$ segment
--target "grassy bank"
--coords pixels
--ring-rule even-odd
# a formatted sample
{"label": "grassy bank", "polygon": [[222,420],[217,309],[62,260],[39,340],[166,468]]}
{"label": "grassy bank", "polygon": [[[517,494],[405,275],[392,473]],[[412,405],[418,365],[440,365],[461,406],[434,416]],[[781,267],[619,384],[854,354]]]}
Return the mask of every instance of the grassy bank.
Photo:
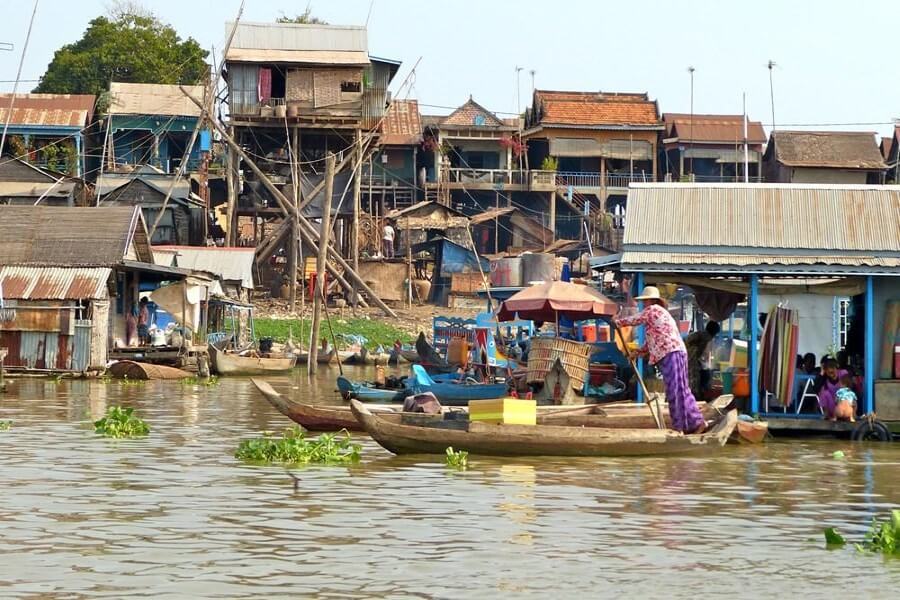
{"label": "grassy bank", "polygon": [[[371,348],[380,345],[391,347],[396,339],[405,342],[412,341],[414,336],[403,330],[381,320],[358,318],[347,319],[343,320],[332,318],[331,323],[340,343],[340,334],[350,334],[361,335],[367,339]],[[288,339],[289,332],[293,332],[294,343],[299,342],[302,330],[304,343],[308,338],[311,324],[309,319],[289,319],[255,318],[256,335],[258,339],[268,337],[282,343]],[[321,326],[321,337],[330,337],[327,321],[323,318]]]}

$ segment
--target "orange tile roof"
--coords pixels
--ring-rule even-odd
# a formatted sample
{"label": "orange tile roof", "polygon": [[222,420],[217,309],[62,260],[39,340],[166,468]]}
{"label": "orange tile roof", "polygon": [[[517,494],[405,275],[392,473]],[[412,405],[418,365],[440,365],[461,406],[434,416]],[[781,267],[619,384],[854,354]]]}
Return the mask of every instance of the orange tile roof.
{"label": "orange tile roof", "polygon": [[[702,143],[733,143],[737,140],[743,141],[743,115],[717,115],[695,114],[667,113],[663,115],[667,137],[677,137],[681,140],[689,140]],[[748,144],[766,144],[767,138],[760,121],[748,121]]]}
{"label": "orange tile roof", "polygon": [[388,108],[382,126],[381,144],[386,145],[415,145],[422,141],[422,122],[417,100],[394,100]]}
{"label": "orange tile roof", "polygon": [[649,99],[647,93],[618,93],[558,91],[536,90],[534,94],[534,102],[538,108],[537,123],[542,125],[587,126],[621,125],[657,127],[661,124],[656,102]]}
{"label": "orange tile roof", "polygon": [[[504,127],[506,125],[492,113],[476,102],[470,97],[468,101],[445,118],[440,121],[440,126],[475,127]],[[480,115],[484,120],[483,124],[476,125],[475,122]]]}

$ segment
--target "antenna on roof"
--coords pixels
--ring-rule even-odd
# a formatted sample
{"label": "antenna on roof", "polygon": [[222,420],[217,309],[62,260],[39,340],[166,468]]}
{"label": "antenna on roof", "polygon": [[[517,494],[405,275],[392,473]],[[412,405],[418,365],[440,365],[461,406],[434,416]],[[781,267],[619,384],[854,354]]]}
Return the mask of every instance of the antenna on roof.
{"label": "antenna on roof", "polygon": [[690,110],[689,133],[689,140],[688,144],[691,155],[689,158],[689,169],[691,177],[693,181],[693,172],[692,168],[693,164],[693,154],[692,150],[693,140],[693,126],[694,104],[694,76],[695,68],[692,66],[688,66],[687,70],[690,76]]}
{"label": "antenna on roof", "polygon": [[0,50],[9,51],[13,51],[15,46],[11,43],[7,42],[0,42]]}
{"label": "antenna on roof", "polygon": [[771,110],[772,116],[772,131],[774,132],[776,128],[775,121],[775,110],[774,97],[773,74],[773,68],[778,65],[774,61],[770,59],[768,62],[767,67],[769,71],[770,91]]}

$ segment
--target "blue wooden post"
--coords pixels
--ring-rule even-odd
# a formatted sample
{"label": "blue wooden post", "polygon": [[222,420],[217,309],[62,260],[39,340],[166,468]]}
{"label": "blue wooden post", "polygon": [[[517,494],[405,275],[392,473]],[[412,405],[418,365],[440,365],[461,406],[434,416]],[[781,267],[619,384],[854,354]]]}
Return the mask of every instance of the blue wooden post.
{"label": "blue wooden post", "polygon": [[80,177],[86,168],[82,163],[84,159],[82,152],[82,138],[81,134],[75,135],[76,157],[76,176]]}
{"label": "blue wooden post", "polygon": [[729,317],[729,339],[732,340],[734,339],[734,313],[732,313]]}
{"label": "blue wooden post", "polygon": [[757,342],[759,330],[758,305],[758,276],[754,274],[750,276],[750,294],[747,315],[750,325],[750,337],[748,341],[748,362],[750,374],[749,379],[750,387],[751,413],[756,415],[759,411],[759,398],[757,356]]}
{"label": "blue wooden post", "polygon": [[866,275],[865,303],[865,334],[864,357],[865,396],[864,401],[865,413],[868,414],[874,411],[874,378],[875,380],[874,365],[874,292],[873,279],[872,275]]}
{"label": "blue wooden post", "polygon": [[[643,273],[637,273],[635,281],[635,286],[638,296],[643,289],[644,285]],[[644,403],[643,391],[642,387],[638,383],[636,390],[636,403]],[[641,326],[638,332],[638,340],[639,346],[643,346],[645,339],[645,328]],[[643,368],[644,362],[643,358],[638,358],[636,362],[636,367],[640,375],[643,376]],[[638,302],[638,310],[643,310],[643,302]]]}

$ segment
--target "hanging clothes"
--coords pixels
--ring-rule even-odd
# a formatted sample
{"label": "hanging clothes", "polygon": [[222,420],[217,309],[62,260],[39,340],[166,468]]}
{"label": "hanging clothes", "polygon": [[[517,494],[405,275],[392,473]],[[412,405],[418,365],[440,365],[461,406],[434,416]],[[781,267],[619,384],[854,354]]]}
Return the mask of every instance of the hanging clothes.
{"label": "hanging clothes", "polygon": [[258,89],[259,103],[264,106],[271,98],[272,92],[272,72],[271,68],[266,68],[264,67],[259,69]]}

